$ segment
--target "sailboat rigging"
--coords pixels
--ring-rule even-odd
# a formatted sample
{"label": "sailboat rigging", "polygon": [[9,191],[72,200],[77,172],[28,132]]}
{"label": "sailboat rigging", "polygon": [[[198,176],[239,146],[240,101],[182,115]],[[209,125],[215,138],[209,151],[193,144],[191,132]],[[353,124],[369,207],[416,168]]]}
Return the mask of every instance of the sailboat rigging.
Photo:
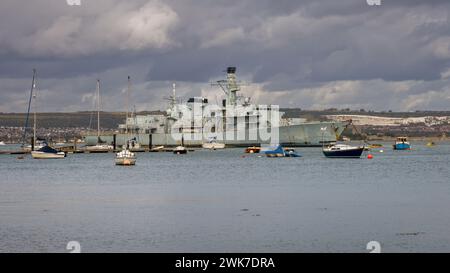
{"label": "sailboat rigging", "polygon": [[128,130],[128,119],[129,113],[128,115],[129,107],[129,100],[131,85],[131,78],[132,77],[128,76],[128,85],[126,97],[127,97],[126,102],[126,134],[127,138],[126,145],[123,146],[122,151],[116,154],[115,163],[116,165],[127,166],[135,165],[136,161],[136,157],[134,153],[130,151],[130,141],[132,141],[129,132],[132,130]]}
{"label": "sailboat rigging", "polygon": [[96,95],[97,115],[97,144],[93,146],[89,146],[85,149],[92,152],[105,152],[110,151],[114,149],[115,148],[111,145],[106,144],[101,138],[100,135],[100,110],[101,106],[100,101],[100,81],[98,78],[96,88]]}
{"label": "sailboat rigging", "polygon": [[[37,159],[60,159],[66,157],[66,153],[62,152],[58,152],[58,151],[50,147],[46,142],[42,142],[42,144],[38,146],[37,143],[37,121],[36,98],[37,100],[36,91],[36,71],[34,68],[33,73],[33,80],[31,92],[30,96],[32,99],[34,113],[33,114],[33,137],[31,147],[31,152],[32,158]],[[29,109],[31,105],[31,101],[29,102]],[[27,119],[26,123],[28,123],[28,114]]]}

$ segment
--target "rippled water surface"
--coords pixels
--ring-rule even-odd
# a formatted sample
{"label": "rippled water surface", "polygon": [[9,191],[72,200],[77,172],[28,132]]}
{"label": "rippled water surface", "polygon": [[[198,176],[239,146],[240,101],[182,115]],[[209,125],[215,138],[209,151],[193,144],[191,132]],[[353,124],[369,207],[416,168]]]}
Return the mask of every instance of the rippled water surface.
{"label": "rippled water surface", "polygon": [[73,154],[62,160],[33,160],[29,157],[21,161],[15,155],[0,155],[0,252],[65,252],[68,241],[79,241],[84,252],[367,252],[366,245],[371,240],[379,241],[384,252],[415,252],[450,251],[450,143],[441,143],[431,149],[422,143],[414,143],[413,151],[392,151],[387,142],[383,153],[373,151],[374,159],[325,159],[318,148],[301,148],[297,150],[305,157],[276,159],[262,158],[255,155],[243,157],[243,149],[230,149],[219,151],[198,150],[182,156],[176,156],[170,153],[140,153],[135,167],[114,167],[114,154]]}

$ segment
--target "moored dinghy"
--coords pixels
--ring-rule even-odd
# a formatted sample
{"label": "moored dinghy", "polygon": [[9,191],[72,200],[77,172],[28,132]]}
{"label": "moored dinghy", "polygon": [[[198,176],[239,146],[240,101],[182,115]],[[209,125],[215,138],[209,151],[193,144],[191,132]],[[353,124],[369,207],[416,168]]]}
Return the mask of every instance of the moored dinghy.
{"label": "moored dinghy", "polygon": [[187,154],[187,149],[183,146],[177,146],[173,151],[174,154]]}
{"label": "moored dinghy", "polygon": [[187,150],[184,145],[184,136],[182,135],[181,141],[181,145],[176,147],[173,151],[173,153],[178,155],[183,154],[187,154],[188,151]]}
{"label": "moored dinghy", "polygon": [[436,143],[432,141],[430,142],[429,142],[425,145],[428,147],[432,147],[436,146]]}
{"label": "moored dinghy", "polygon": [[394,145],[393,144],[393,149],[396,150],[409,150],[411,149],[411,145],[408,141],[407,137],[398,137]]}

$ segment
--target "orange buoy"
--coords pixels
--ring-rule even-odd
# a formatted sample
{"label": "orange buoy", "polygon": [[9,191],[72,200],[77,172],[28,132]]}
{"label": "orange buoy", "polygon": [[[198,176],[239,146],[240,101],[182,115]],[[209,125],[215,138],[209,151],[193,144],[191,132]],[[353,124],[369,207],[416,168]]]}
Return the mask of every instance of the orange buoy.
{"label": "orange buoy", "polygon": [[372,154],[368,154],[367,158],[369,159],[373,159],[373,155]]}

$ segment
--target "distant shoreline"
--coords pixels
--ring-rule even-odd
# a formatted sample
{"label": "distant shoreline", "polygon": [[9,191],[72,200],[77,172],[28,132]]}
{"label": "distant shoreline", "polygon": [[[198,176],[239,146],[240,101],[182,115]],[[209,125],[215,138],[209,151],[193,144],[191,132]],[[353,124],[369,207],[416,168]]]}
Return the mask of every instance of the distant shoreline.
{"label": "distant shoreline", "polygon": [[[352,119],[354,124],[360,129],[354,132],[351,126],[346,129],[342,135],[356,141],[363,137],[357,133],[361,132],[373,142],[382,141],[394,141],[397,136],[407,136],[413,141],[432,141],[437,142],[447,138],[442,138],[442,136],[450,136],[450,118],[444,119],[433,118],[430,122],[418,122],[411,124],[400,122],[394,126],[380,125],[380,119],[365,119],[369,123],[373,120],[374,124],[357,124],[365,121],[360,116],[372,116],[392,118],[395,120],[400,118],[418,120],[423,119],[413,119],[419,117],[450,117],[450,111],[427,111],[405,112],[388,112],[337,110],[329,109],[320,111],[318,110],[304,110],[297,108],[281,108],[280,111],[285,112],[285,118],[302,118],[306,121],[325,121],[336,120],[340,117],[346,119]],[[51,135],[55,138],[65,138],[82,137],[83,133],[88,131],[92,131],[96,125],[96,114],[91,111],[81,111],[77,112],[59,112],[37,113],[37,118],[41,135]],[[15,141],[22,138],[25,123],[26,113],[0,113],[0,141]],[[101,128],[104,133],[112,133],[116,132],[120,124],[125,123],[125,112],[101,112]],[[162,114],[165,112],[159,111],[136,112],[137,115]],[[386,121],[394,124],[398,121]],[[433,120],[440,123],[440,124],[433,123]]]}

